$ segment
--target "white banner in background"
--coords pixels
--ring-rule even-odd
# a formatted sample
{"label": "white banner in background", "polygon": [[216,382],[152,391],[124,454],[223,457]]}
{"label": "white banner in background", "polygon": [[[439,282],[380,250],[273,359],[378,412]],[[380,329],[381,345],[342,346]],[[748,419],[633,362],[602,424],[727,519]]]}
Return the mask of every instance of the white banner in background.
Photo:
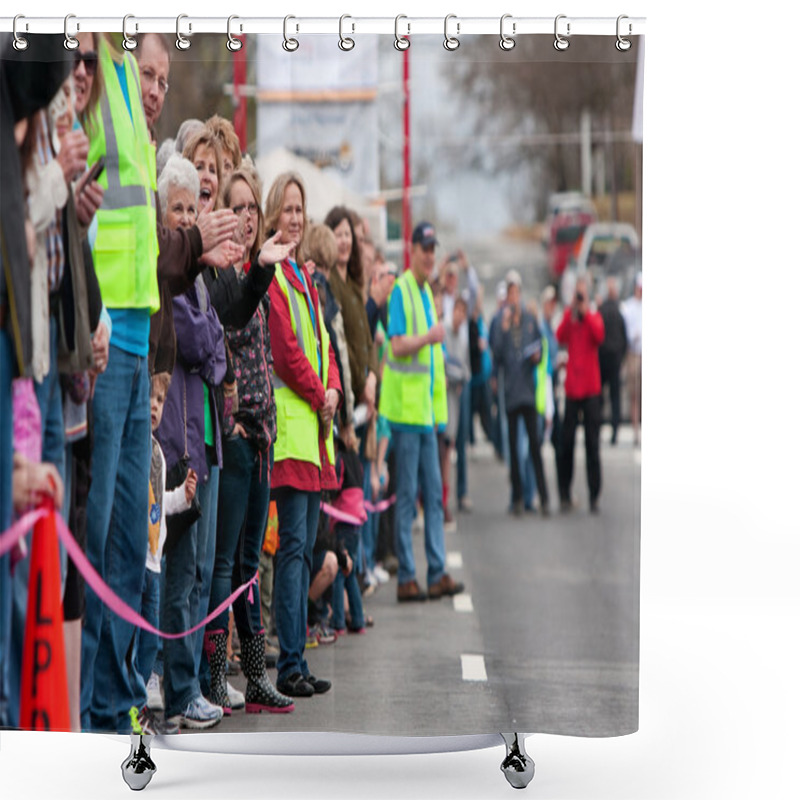
{"label": "white banner in background", "polygon": [[379,191],[378,113],[377,107],[378,83],[377,36],[359,36],[358,47],[343,53],[337,46],[337,38],[330,36],[304,37],[297,53],[288,56],[277,37],[259,36],[257,47],[257,77],[258,95],[257,128],[258,154],[265,155],[278,147],[283,147],[312,162],[326,173],[334,175],[349,189],[361,195],[373,195]]}

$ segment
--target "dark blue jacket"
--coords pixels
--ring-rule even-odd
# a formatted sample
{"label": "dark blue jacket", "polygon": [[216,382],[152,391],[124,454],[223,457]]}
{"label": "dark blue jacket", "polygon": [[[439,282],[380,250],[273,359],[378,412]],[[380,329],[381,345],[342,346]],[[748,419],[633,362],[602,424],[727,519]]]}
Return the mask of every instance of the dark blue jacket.
{"label": "dark blue jacket", "polygon": [[199,277],[190,289],[173,299],[173,315],[177,346],[177,357],[159,428],[155,435],[161,445],[168,469],[177,463],[187,451],[190,467],[196,471],[200,482],[205,484],[209,473],[206,459],[204,385],[208,386],[216,457],[216,463],[222,467],[221,433],[219,429],[216,393],[212,389],[221,384],[226,372],[225,335],[214,307],[210,303],[205,283]]}
{"label": "dark blue jacket", "polygon": [[541,353],[541,334],[536,318],[524,309],[521,312],[519,325],[515,327],[513,323],[507,331],[503,331],[501,317],[498,321],[493,342],[493,354],[496,366],[504,372],[505,401],[507,411],[512,411],[523,406],[535,407],[536,402],[534,382],[534,371],[539,359],[533,357],[536,352]]}

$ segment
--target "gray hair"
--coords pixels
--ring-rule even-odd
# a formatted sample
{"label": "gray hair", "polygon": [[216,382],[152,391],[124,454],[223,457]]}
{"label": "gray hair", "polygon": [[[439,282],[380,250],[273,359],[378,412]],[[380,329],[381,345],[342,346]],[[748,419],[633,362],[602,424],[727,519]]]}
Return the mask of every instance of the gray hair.
{"label": "gray hair", "polygon": [[175,153],[175,141],[171,138],[166,138],[159,147],[156,157],[156,161],[157,175],[160,175],[169,158]]}
{"label": "gray hair", "polygon": [[159,177],[157,185],[159,198],[162,209],[166,209],[167,205],[169,192],[172,187],[188,190],[196,200],[199,196],[200,184],[197,171],[191,161],[176,153],[168,159]]}
{"label": "gray hair", "polygon": [[204,128],[204,123],[200,120],[195,118],[191,118],[184,121],[179,128],[175,138],[175,148],[177,152],[182,153],[186,144],[192,137],[195,134]]}

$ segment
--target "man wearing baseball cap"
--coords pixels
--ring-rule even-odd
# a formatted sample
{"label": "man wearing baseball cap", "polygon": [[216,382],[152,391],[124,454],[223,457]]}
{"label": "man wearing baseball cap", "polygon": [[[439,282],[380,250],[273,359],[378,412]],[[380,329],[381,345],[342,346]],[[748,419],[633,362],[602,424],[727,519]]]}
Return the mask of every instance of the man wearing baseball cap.
{"label": "man wearing baseball cap", "polygon": [[[397,467],[397,483],[395,517],[395,538],[399,563],[397,602],[409,602],[440,598],[462,592],[464,587],[445,572],[444,518],[436,430],[447,421],[446,387],[442,346],[444,327],[438,320],[429,281],[435,265],[436,231],[430,223],[420,222],[413,231],[410,269],[397,279],[390,298],[387,335],[390,343],[384,370],[380,400],[380,413],[390,422]],[[422,491],[425,525],[425,547],[427,562],[427,594],[417,583],[412,541],[412,525],[418,488]]]}

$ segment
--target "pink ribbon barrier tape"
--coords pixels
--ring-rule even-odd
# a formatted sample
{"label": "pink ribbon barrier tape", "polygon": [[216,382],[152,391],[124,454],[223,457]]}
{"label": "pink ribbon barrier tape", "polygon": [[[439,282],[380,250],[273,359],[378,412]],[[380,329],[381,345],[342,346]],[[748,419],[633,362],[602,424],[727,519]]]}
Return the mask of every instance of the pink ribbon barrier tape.
{"label": "pink ribbon barrier tape", "polygon": [[[155,628],[116,595],[101,578],[73,537],[66,524],[60,516],[56,514],[57,533],[75,566],[101,601],[118,616],[133,625],[165,639],[178,639],[189,635],[204,627],[212,620],[230,606],[232,602],[249,589],[250,602],[254,602],[252,588],[258,578],[257,573],[247,582],[240,587],[203,620],[187,631],[180,633],[165,633]],[[0,557],[12,549],[17,542],[42,518],[49,512],[41,508],[27,513],[0,536]]]}

